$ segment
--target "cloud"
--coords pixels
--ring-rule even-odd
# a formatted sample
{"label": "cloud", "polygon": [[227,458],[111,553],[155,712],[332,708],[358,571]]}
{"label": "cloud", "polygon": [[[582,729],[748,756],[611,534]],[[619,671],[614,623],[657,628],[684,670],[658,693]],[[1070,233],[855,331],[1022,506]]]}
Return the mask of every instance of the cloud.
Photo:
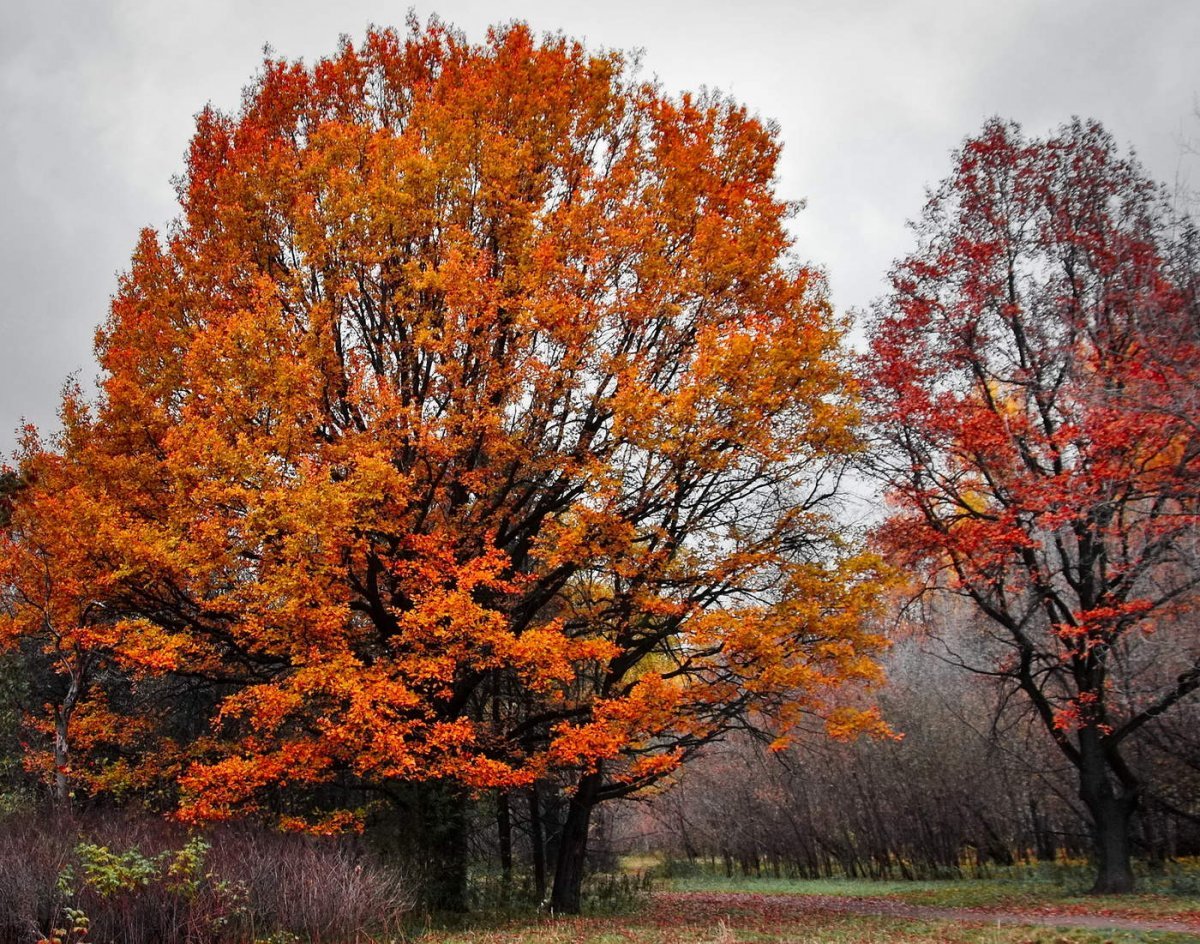
{"label": "cloud", "polygon": [[[807,208],[794,223],[799,253],[827,269],[838,307],[862,306],[881,290],[889,262],[909,246],[904,221],[919,214],[925,188],[949,172],[949,151],[993,113],[1021,121],[1032,134],[1044,132],[1075,114],[1102,119],[1119,141],[1135,145],[1152,174],[1171,182],[1181,165],[1180,132],[1200,138],[1200,122],[1192,117],[1200,82],[1194,40],[1200,33],[1200,4],[1185,0],[1134,5],[1111,0],[1014,0],[998,5],[927,0],[848,2],[676,2],[620,0],[597,5],[515,0],[504,14],[609,47],[645,49],[644,66],[670,89],[718,87],[779,124],[785,144],[780,186],[787,199],[807,198]],[[180,173],[194,114],[208,101],[231,110],[257,68],[267,41],[281,55],[314,59],[333,50],[340,32],[359,37],[369,23],[396,22],[404,13],[394,2],[137,2],[37,4],[15,0],[0,11],[0,371],[0,450],[9,451],[21,416],[53,429],[59,388],[70,371],[92,378],[91,340],[142,225],[162,226],[175,214],[171,177]],[[449,0],[438,5],[440,15],[477,39],[497,14],[494,3]]]}

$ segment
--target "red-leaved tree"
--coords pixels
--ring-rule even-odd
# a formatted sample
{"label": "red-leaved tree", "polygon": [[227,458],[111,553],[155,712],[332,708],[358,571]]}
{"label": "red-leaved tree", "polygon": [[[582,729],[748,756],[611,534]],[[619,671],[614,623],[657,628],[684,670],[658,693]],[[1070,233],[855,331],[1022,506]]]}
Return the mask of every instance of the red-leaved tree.
{"label": "red-leaved tree", "polygon": [[919,245],[892,270],[892,293],[875,311],[863,373],[878,441],[873,464],[889,489],[893,513],[877,535],[883,547],[911,567],[925,591],[966,596],[979,614],[995,659],[975,667],[1004,679],[1022,692],[1063,755],[1078,769],[1080,794],[1094,825],[1100,893],[1132,889],[1130,822],[1145,787],[1126,750],[1141,730],[1200,687],[1200,650],[1194,626],[1200,438],[1197,434],[1197,308],[1189,236],[1165,211],[1161,192],[1096,124],[1074,122],[1046,140],[1029,139],[1014,125],[994,120],[956,153],[954,173],[933,193],[917,226]]}

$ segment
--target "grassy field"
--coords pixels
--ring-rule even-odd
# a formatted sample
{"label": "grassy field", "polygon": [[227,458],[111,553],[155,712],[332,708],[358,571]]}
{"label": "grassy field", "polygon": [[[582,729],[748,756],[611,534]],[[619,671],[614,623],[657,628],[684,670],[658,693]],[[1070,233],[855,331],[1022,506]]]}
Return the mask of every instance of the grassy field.
{"label": "grassy field", "polygon": [[[1085,895],[1086,872],[1069,868],[1015,871],[999,878],[926,882],[812,881],[760,878],[734,878],[704,873],[656,880],[654,893],[615,912],[574,918],[529,917],[476,922],[464,929],[427,928],[417,937],[424,944],[729,944],[736,942],[793,942],[797,944],[1136,944],[1197,944],[1200,933],[998,925],[995,916],[1016,912],[1034,918],[1069,921],[1078,916],[1101,915],[1119,920],[1197,922],[1200,918],[1200,897],[1193,892],[1192,875],[1186,870],[1145,880],[1147,892],[1130,897],[1098,898]],[[936,918],[902,913],[910,908],[977,909],[973,915]],[[880,910],[882,914],[840,913],[847,898],[857,907]]]}
{"label": "grassy field", "polygon": [[1200,895],[1150,888],[1139,894],[1128,896],[1094,896],[1087,894],[1085,883],[1072,881],[1063,884],[1050,880],[1031,878],[989,878],[918,882],[847,880],[730,879],[706,877],[671,880],[669,888],[683,892],[747,892],[764,895],[830,896],[894,900],[919,906],[998,910],[1046,911],[1069,914],[1104,914],[1152,919],[1188,918],[1200,913]]}
{"label": "grassy field", "polygon": [[769,909],[724,908],[720,912],[700,910],[688,912],[655,903],[635,913],[617,916],[512,921],[488,928],[453,931],[431,931],[419,936],[422,944],[674,944],[733,944],[737,942],[788,942],[792,944],[1195,944],[1200,938],[1195,935],[1157,932],[1078,930],[1038,927],[1009,927],[851,915],[812,914],[792,920],[781,920]]}

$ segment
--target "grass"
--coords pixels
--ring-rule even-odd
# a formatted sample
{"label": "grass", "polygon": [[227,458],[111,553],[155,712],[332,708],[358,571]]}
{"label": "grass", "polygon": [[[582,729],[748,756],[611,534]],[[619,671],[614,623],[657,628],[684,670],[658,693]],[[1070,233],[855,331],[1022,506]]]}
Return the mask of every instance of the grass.
{"label": "grass", "polygon": [[[999,878],[928,882],[814,881],[761,878],[727,878],[709,873],[659,880],[658,893],[619,912],[570,918],[507,917],[458,929],[427,929],[418,937],[421,944],[727,944],[997,944],[1194,944],[1200,937],[1191,934],[997,925],[988,921],[920,920],[903,916],[841,914],[809,907],[796,899],[815,896],[884,899],[883,907],[917,905],[944,908],[975,908],[1062,915],[1107,913],[1114,916],[1159,920],[1195,918],[1200,912],[1200,895],[1171,892],[1180,887],[1191,888],[1189,876],[1159,876],[1148,893],[1122,898],[1085,897],[1086,870],[1069,867],[1015,870]],[[651,863],[625,863],[645,870]]]}
{"label": "grass", "polygon": [[986,879],[953,879],[933,881],[875,881],[856,879],[803,880],[725,876],[702,872],[687,877],[668,879],[668,887],[677,891],[712,892],[749,892],[757,894],[820,895],[860,898],[882,898],[928,907],[1003,910],[1051,910],[1068,914],[1100,914],[1157,919],[1186,918],[1200,913],[1200,863],[1177,864],[1152,875],[1139,875],[1140,893],[1127,896],[1093,896],[1086,893],[1092,877],[1085,866],[1071,864],[1016,867]]}
{"label": "grass", "polygon": [[421,944],[675,944],[773,944],[780,941],[789,944],[1194,944],[1196,936],[1158,932],[1096,931],[1022,927],[970,926],[959,923],[922,921],[862,916],[815,914],[798,921],[780,922],[743,912],[716,916],[702,912],[689,918],[675,914],[666,922],[649,909],[638,915],[513,922],[482,930],[430,932],[420,937]]}

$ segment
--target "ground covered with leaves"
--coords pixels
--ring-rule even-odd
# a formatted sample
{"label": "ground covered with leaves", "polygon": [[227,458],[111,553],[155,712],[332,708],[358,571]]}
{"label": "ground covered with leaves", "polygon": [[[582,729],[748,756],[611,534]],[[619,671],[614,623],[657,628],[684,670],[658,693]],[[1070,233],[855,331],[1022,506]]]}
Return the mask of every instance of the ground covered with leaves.
{"label": "ground covered with leaves", "polygon": [[1036,883],[1000,882],[880,883],[771,881],[723,882],[709,879],[675,883],[671,890],[656,892],[647,901],[622,913],[571,918],[540,917],[511,920],[465,930],[428,930],[420,939],[431,944],[496,944],[503,941],[530,944],[662,944],[677,942],[728,944],[735,942],[794,942],[798,944],[1033,944],[1180,944],[1200,940],[1200,901],[1189,895],[1149,894],[1113,899],[1054,894]]}
{"label": "ground covered with leaves", "polygon": [[1143,893],[1126,896],[1099,896],[1087,894],[1090,872],[1072,867],[1014,871],[998,878],[927,881],[792,880],[763,878],[732,880],[705,875],[671,881],[672,891],[703,893],[744,892],[756,895],[802,896],[809,901],[843,902],[842,908],[849,909],[855,901],[880,913],[894,912],[902,906],[976,913],[983,915],[1013,914],[1039,918],[1101,918],[1143,923],[1166,922],[1196,925],[1200,920],[1200,889],[1193,865],[1157,877],[1142,876]]}

